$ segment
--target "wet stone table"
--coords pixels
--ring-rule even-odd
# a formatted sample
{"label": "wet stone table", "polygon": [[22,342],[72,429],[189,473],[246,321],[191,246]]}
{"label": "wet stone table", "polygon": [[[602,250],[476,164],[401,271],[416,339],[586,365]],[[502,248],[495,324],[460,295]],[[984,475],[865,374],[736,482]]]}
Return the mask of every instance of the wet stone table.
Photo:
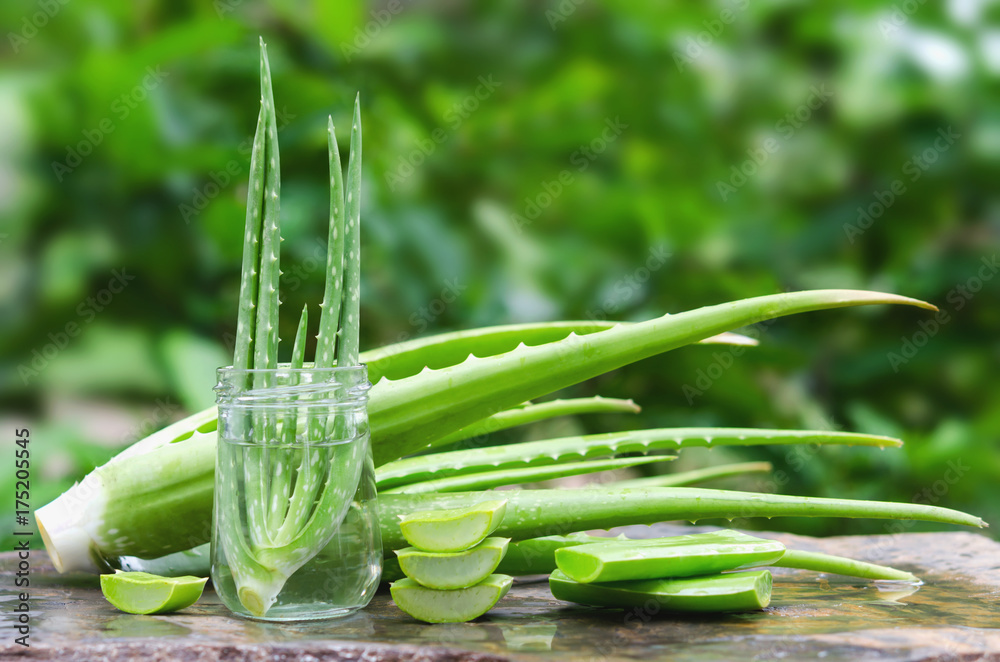
{"label": "wet stone table", "polygon": [[[5,624],[0,659],[194,661],[231,660],[430,660],[733,660],[1000,660],[1000,544],[980,534],[967,532],[816,539],[766,533],[800,549],[846,555],[912,570],[926,581],[920,588],[892,582],[881,584],[777,568],[771,606],[763,612],[725,616],[697,617],[587,608],[553,600],[544,581],[518,582],[491,613],[471,624],[429,625],[415,622],[395,608],[384,589],[363,612],[337,621],[272,624],[231,617],[210,589],[196,606],[171,615],[137,616],[121,613],[104,601],[95,577],[56,574],[41,552],[32,552],[30,649],[15,644],[12,611],[17,599],[12,580],[17,561],[12,553],[0,555],[4,584],[0,592]],[[623,528],[631,536],[673,535],[682,532],[675,526]]]}

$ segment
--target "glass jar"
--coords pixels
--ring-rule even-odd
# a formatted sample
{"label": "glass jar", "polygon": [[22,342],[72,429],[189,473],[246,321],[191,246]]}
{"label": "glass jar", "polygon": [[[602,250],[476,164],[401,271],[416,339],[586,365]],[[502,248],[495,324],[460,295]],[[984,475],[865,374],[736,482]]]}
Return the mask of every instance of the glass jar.
{"label": "glass jar", "polygon": [[219,420],[212,535],[212,582],[225,605],[239,616],[278,621],[342,617],[366,606],[377,588],[383,562],[367,411],[368,379],[365,365],[341,368],[252,370],[219,369],[216,389]]}

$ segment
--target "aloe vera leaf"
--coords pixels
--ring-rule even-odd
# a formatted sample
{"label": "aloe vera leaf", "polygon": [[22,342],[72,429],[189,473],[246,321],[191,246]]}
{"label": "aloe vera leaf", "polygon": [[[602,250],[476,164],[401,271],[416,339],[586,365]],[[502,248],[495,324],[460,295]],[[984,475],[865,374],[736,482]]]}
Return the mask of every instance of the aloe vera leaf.
{"label": "aloe vera leaf", "polygon": [[[292,553],[297,546],[313,549],[313,553],[326,544],[335,533],[349,508],[362,474],[363,460],[356,457],[359,452],[369,452],[370,445],[363,448],[358,444],[350,443],[328,447],[321,453],[314,448],[309,449],[308,462],[322,461],[322,482],[305,485],[304,494],[311,496],[317,494],[315,510],[309,508],[312,501],[300,503],[293,498],[285,524],[279,534],[280,548],[266,551],[266,557],[280,562],[285,552]],[[346,186],[342,300],[339,341],[335,347],[336,364],[339,368],[358,365],[360,285],[360,205],[362,130],[360,114],[360,96],[355,100]],[[344,420],[337,416],[333,422],[334,438],[343,438]]]}
{"label": "aloe vera leaf", "polygon": [[572,333],[566,339],[536,347],[521,346],[504,354],[483,358],[470,357],[463,363],[438,370],[426,370],[415,376],[396,381],[383,379],[372,388],[369,412],[372,429],[378,431],[374,459],[377,466],[419,450],[439,438],[491,414],[645,358],[701,340],[718,333],[776,317],[815,310],[867,304],[905,304],[936,310],[931,304],[901,296],[854,290],[820,290],[763,296],[693,310],[583,336]]}
{"label": "aloe vera leaf", "polygon": [[716,479],[751,473],[769,473],[774,468],[770,462],[747,462],[715,466],[682,472],[664,474],[640,478],[622,480],[613,482],[616,487],[629,488],[667,487],[685,486]]}
{"label": "aloe vera leaf", "polygon": [[707,575],[733,570],[769,565],[781,558],[786,546],[776,541],[757,538],[737,531],[724,530],[715,532],[684,535],[661,538],[623,541],[610,541],[562,548],[555,552],[556,566],[568,577],[580,583],[607,582]]}
{"label": "aloe vera leaf", "polygon": [[262,213],[264,190],[264,164],[267,156],[264,139],[266,128],[266,112],[262,101],[252,147],[246,214],[237,327],[233,364],[234,369],[247,369],[251,367],[254,354],[254,341],[256,325],[256,303],[258,292],[260,239],[263,217]]}
{"label": "aloe vera leaf", "polygon": [[338,366],[355,366],[359,359],[359,324],[361,243],[360,238],[361,167],[362,159],[362,130],[360,114],[360,94],[355,100],[346,184],[346,229],[344,267],[343,315],[341,325],[341,336],[338,348]]}
{"label": "aloe vera leaf", "polygon": [[[950,509],[920,504],[793,496],[693,488],[668,488],[624,489],[612,487],[596,487],[585,490],[514,490],[502,493],[507,501],[507,512],[495,535],[520,540],[567,531],[575,531],[676,520],[729,519],[755,517],[832,517],[918,520],[977,527],[987,526],[980,518]],[[495,491],[444,494],[384,495],[378,500],[384,550],[398,549],[406,545],[396,523],[399,516],[420,510],[464,508],[495,496]]]}
{"label": "aloe vera leaf", "polygon": [[443,590],[465,588],[478,584],[494,572],[507,550],[510,540],[506,538],[488,537],[478,544],[464,551],[448,553],[442,552],[428,552],[410,547],[395,551],[400,569],[406,576],[425,587]]}
{"label": "aloe vera leaf", "polygon": [[649,609],[652,601],[660,610],[675,612],[729,612],[761,610],[769,605],[772,586],[771,573],[766,570],[711,575],[703,577],[641,580],[590,584],[579,583],[557,570],[549,576],[549,586],[554,597],[561,600],[602,607],[638,608]]}
{"label": "aloe vera leaf", "polygon": [[605,398],[600,396],[581,398],[561,399],[540,403],[529,403],[496,413],[489,417],[476,422],[438,440],[435,445],[442,446],[461,441],[486,435],[503,430],[560,416],[595,413],[639,413],[642,409],[630,399]]}
{"label": "aloe vera leaf", "polygon": [[781,559],[773,565],[779,567],[801,569],[824,573],[835,574],[877,580],[896,580],[916,582],[920,579],[911,573],[886,566],[864,562],[838,556],[820,553],[789,549]]}
{"label": "aloe vera leaf", "polygon": [[[579,335],[588,335],[621,326],[630,326],[632,322],[587,321],[560,321],[503,325],[444,333],[394,344],[366,352],[364,360],[369,366],[371,382],[375,382],[384,377],[396,380],[416,375],[426,367],[437,369],[459,364],[470,356],[484,357],[502,354],[513,350],[521,344],[536,346],[563,340],[572,333]],[[726,332],[697,342],[707,344],[725,344],[755,347],[757,340],[739,334]]]}
{"label": "aloe vera leaf", "polygon": [[438,493],[485,489],[502,486],[523,484],[558,478],[626,468],[676,459],[676,456],[661,456],[654,456],[606,459],[495,471],[461,475],[418,483],[409,484],[383,490],[382,494],[401,493],[399,494]]}
{"label": "aloe vera leaf", "polygon": [[[266,46],[261,38],[260,43],[261,110],[264,118],[264,152],[261,239],[259,253],[259,281],[257,294],[253,365],[256,370],[277,368],[278,341],[278,282],[280,271],[280,239],[279,230],[280,168],[272,87]],[[277,437],[277,421],[274,415],[264,414],[255,417],[254,432],[258,442],[244,447],[244,482],[247,495],[246,512],[251,540],[255,547],[268,543],[270,539],[267,527],[269,445],[273,444]],[[273,387],[273,377],[268,372],[256,372],[252,380],[254,389]]]}
{"label": "aloe vera leaf", "polygon": [[[344,250],[346,230],[343,175],[333,119],[328,116],[327,136],[330,177],[330,199],[326,273],[323,300],[320,305],[321,311],[314,367],[321,369],[335,367],[343,297],[344,275]],[[324,417],[312,416],[309,421],[300,463],[296,470],[297,480],[289,502],[287,519],[276,535],[276,541],[281,544],[287,544],[308,518],[317,491],[321,486],[317,476],[326,475],[329,469],[327,453],[312,453],[312,442],[321,440],[325,433],[327,422]]]}
{"label": "aloe vera leaf", "polygon": [[[295,399],[293,395],[290,399],[288,413],[282,421],[281,437],[282,447],[273,450],[267,466],[276,468],[271,472],[269,504],[267,515],[267,527],[272,539],[284,520],[287,511],[293,476],[292,462],[297,431],[297,416],[293,409]],[[304,305],[302,311],[294,340],[289,367],[292,372],[302,369],[304,363],[305,345],[308,327],[308,306]]]}
{"label": "aloe vera leaf", "polygon": [[[329,227],[327,245],[327,259],[323,299],[320,305],[321,310],[314,365],[317,368],[332,368],[335,364],[343,296],[344,274],[344,250],[346,230],[343,173],[332,117],[328,116],[327,136],[330,185]],[[315,491],[319,486],[316,477],[328,471],[326,465],[310,462],[312,441],[320,441],[325,431],[326,421],[321,417],[310,417],[301,464],[297,469],[298,480],[291,498],[294,505],[291,519],[277,537],[287,542],[302,525],[308,515],[307,504],[315,499]]]}
{"label": "aloe vera leaf", "polygon": [[329,368],[334,366],[343,295],[344,275],[344,250],[346,229],[343,174],[332,117],[328,117],[328,125],[327,129],[330,178],[330,208],[326,276],[317,341],[315,365],[318,368]]}
{"label": "aloe vera leaf", "polygon": [[885,447],[901,445],[901,441],[888,437],[845,432],[764,430],[749,428],[663,428],[576,436],[465,450],[443,452],[406,458],[385,464],[376,470],[377,483],[381,491],[396,486],[486,471],[553,464],[629,452],[649,452],[659,450],[677,450],[690,447],[742,446],[765,444],[841,444]]}
{"label": "aloe vera leaf", "polygon": [[499,600],[507,593],[513,581],[510,576],[494,574],[473,587],[451,590],[440,590],[427,588],[408,578],[398,580],[390,585],[390,592],[393,600],[400,609],[415,619],[430,623],[465,622],[480,617],[494,607]]}
{"label": "aloe vera leaf", "polygon": [[109,602],[122,611],[134,614],[157,614],[173,612],[193,605],[201,596],[208,577],[183,576],[170,578],[158,576],[143,572],[128,572],[116,571],[116,573],[101,575],[100,581],[102,592]]}
{"label": "aloe vera leaf", "polygon": [[211,569],[210,543],[154,559],[141,559],[134,557],[123,557],[119,558],[121,570],[129,572],[143,572],[166,577],[177,577],[189,575],[198,576],[209,576]]}
{"label": "aloe vera leaf", "polygon": [[435,552],[458,552],[463,551],[479,543],[496,530],[503,520],[506,512],[507,500],[490,500],[459,507],[412,511],[398,516],[399,522],[393,525],[397,532],[396,539],[403,538],[410,545],[424,551]]}

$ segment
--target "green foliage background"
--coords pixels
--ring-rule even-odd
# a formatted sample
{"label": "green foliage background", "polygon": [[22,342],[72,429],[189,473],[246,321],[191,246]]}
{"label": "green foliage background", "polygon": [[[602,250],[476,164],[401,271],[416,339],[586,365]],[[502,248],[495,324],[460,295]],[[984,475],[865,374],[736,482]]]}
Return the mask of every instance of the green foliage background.
{"label": "green foliage background", "polygon": [[[690,452],[670,469],[751,456],[775,462],[777,480],[733,480],[723,485],[801,494],[934,502],[968,510],[1000,523],[1000,412],[997,254],[1000,220],[996,186],[1000,137],[998,9],[983,3],[745,1],[701,3],[570,0],[536,2],[152,2],[67,2],[5,2],[0,9],[5,36],[0,65],[0,398],[5,437],[28,425],[33,449],[32,505],[40,506],[126,443],[213,401],[214,367],[226,363],[235,317],[249,144],[258,103],[257,35],[268,41],[281,129],[285,279],[283,337],[290,341],[301,304],[319,302],[327,200],[325,117],[331,113],[346,146],[353,95],[361,92],[365,126],[363,342],[368,347],[444,330],[529,320],[601,317],[635,320],[738,298],[805,288],[870,288],[906,294],[939,303],[947,318],[887,308],[816,313],[760,327],[761,346],[734,358],[717,347],[687,348],[574,388],[572,393],[632,397],[645,407],[641,416],[556,421],[518,435],[676,425],[718,425],[849,429],[902,436],[904,450]],[[766,524],[821,534],[886,531],[884,522],[776,521]],[[895,185],[894,201],[861,232],[858,208],[877,207]],[[921,345],[911,358],[904,356],[905,341]]]}

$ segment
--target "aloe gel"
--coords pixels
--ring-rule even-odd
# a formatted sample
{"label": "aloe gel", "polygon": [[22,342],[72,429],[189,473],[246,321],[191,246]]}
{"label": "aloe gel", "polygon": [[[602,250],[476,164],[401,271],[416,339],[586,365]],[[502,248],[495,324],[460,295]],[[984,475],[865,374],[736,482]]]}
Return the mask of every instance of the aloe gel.
{"label": "aloe gel", "polygon": [[114,574],[101,575],[100,581],[102,592],[107,600],[114,606],[124,612],[140,615],[170,613],[193,605],[201,596],[208,577],[185,576],[168,578],[143,572],[126,572],[118,571]]}
{"label": "aloe gel", "polygon": [[508,591],[512,583],[512,576],[493,574],[478,584],[467,588],[452,590],[438,590],[425,587],[410,579],[402,579],[390,584],[390,593],[396,605],[403,611],[415,619],[430,623],[464,622],[475,619],[489,611]]}
{"label": "aloe gel", "polygon": [[401,516],[399,526],[403,536],[412,546],[424,551],[435,552],[460,552],[480,543],[500,526],[506,512],[507,500],[496,500],[478,503],[467,507],[421,511]]}
{"label": "aloe gel", "polygon": [[465,588],[478,584],[495,571],[506,553],[510,539],[506,538],[492,537],[484,540],[476,546],[461,552],[428,552],[411,547],[396,551],[400,570],[409,578],[426,587],[443,590]]}

